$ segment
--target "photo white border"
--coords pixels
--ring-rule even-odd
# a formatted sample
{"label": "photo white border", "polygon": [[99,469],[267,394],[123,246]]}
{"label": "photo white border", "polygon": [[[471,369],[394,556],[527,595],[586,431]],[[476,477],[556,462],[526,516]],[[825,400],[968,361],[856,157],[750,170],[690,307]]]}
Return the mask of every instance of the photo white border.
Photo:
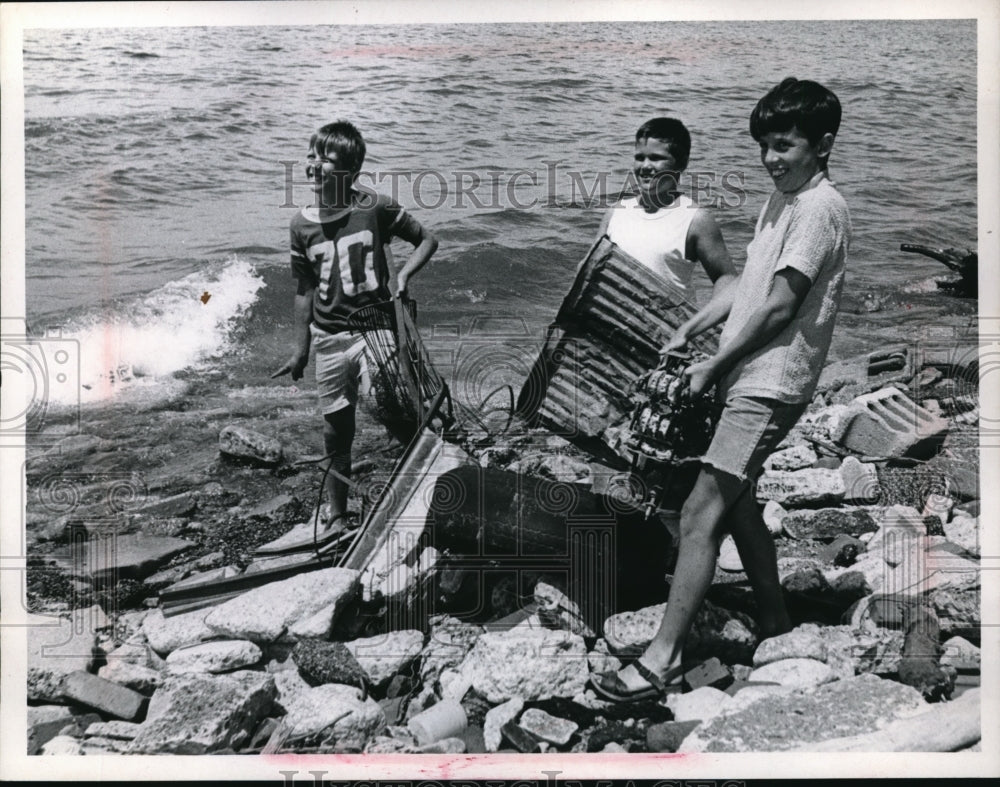
{"label": "photo white border", "polygon": [[[446,779],[515,779],[546,784],[547,772],[558,772],[558,779],[646,778],[651,779],[822,777],[981,776],[1000,775],[997,662],[1000,633],[999,605],[1000,527],[982,528],[983,562],[983,751],[978,753],[690,755],[632,754],[463,755],[355,755],[203,756],[27,757],[25,751],[24,658],[26,645],[22,603],[24,559],[18,521],[22,530],[23,449],[4,447],[0,449],[0,592],[3,598],[0,727],[0,779],[105,780],[283,779],[281,771],[297,771],[296,781],[311,782],[310,771],[325,771],[327,781],[409,779],[431,783]],[[24,149],[22,35],[27,28],[147,27],[205,25],[404,24],[408,22],[430,23],[715,20],[971,18],[978,19],[978,249],[981,265],[980,332],[1000,337],[1000,289],[997,275],[1000,256],[1000,100],[998,96],[1000,4],[991,0],[926,3],[846,1],[805,6],[786,0],[671,2],[587,2],[507,0],[484,9],[455,2],[382,2],[272,2],[3,4],[0,8],[0,87],[3,97],[0,154],[2,161],[2,244],[0,312],[3,316],[24,315]],[[982,445],[980,479],[983,492],[981,521],[993,525],[1000,520],[996,490],[1000,488],[996,445]],[[991,374],[984,349],[980,397],[985,420],[1000,421],[1000,373]],[[8,378],[2,396],[24,397]],[[947,139],[927,140],[947,155]]]}

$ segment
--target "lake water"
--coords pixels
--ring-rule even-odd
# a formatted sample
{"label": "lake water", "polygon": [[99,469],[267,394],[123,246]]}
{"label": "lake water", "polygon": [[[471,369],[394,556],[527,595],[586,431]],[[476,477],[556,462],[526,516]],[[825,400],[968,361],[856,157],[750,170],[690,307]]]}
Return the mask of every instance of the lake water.
{"label": "lake water", "polygon": [[[830,170],[850,205],[855,228],[845,305],[833,350],[836,356],[937,326],[952,330],[975,314],[975,306],[912,285],[946,270],[937,262],[898,251],[900,242],[976,246],[976,30],[974,21],[866,21],[852,22],[689,22],[28,30],[24,42],[27,307],[32,330],[57,327],[80,344],[84,398],[103,398],[138,380],[153,383],[187,368],[224,367],[235,384],[262,384],[287,353],[293,289],[287,247],[289,219],[311,197],[301,168],[309,135],[317,126],[339,117],[356,122],[369,144],[365,169],[380,190],[394,195],[440,238],[440,249],[412,286],[426,340],[439,349],[466,337],[495,346],[531,345],[554,315],[608,203],[627,181],[634,130],[649,117],[666,114],[683,118],[694,136],[688,182],[703,204],[715,204],[718,221],[738,266],[770,186],[747,126],[756,99],[786,75],[817,79],[838,93],[845,111]],[[870,315],[862,304],[873,293],[888,305]]]}

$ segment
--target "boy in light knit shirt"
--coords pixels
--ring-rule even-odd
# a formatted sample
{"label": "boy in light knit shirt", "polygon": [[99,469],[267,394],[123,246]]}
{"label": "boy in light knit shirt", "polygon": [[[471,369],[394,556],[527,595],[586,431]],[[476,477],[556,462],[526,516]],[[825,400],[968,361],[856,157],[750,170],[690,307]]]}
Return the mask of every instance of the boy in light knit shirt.
{"label": "boy in light knit shirt", "polygon": [[841,118],[840,102],[831,91],[812,81],[789,78],[768,92],[750,115],[750,132],[760,146],[761,159],[776,188],[760,215],[743,270],[735,285],[718,292],[664,347],[664,351],[683,348],[689,339],[728,317],[715,356],[686,370],[692,393],[696,395],[716,384],[725,406],[696,483],[681,512],[679,555],[668,602],[658,631],[640,658],[617,672],[591,676],[596,690],[609,699],[631,701],[683,690],[683,645],[713,577],[721,538],[730,531],[754,591],[762,637],[775,636],[791,629],[778,575],[775,548],[756,503],[752,487],[765,461],[794,425],[811,401],[828,351],[843,286],[851,226],[847,205],[828,177],[828,161]]}

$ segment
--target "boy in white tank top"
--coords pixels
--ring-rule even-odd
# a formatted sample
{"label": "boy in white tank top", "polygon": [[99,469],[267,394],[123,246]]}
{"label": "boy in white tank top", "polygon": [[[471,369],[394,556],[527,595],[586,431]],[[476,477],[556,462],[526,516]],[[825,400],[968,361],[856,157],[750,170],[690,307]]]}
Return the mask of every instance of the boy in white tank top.
{"label": "boy in white tank top", "polygon": [[599,236],[605,235],[625,252],[670,282],[692,302],[696,301],[692,278],[695,265],[700,263],[714,285],[713,296],[727,287],[737,277],[721,234],[713,216],[678,191],[678,178],[687,166],[691,144],[689,132],[681,121],[670,118],[655,118],[642,125],[636,133],[633,169],[639,194],[624,199],[608,211],[600,227]]}

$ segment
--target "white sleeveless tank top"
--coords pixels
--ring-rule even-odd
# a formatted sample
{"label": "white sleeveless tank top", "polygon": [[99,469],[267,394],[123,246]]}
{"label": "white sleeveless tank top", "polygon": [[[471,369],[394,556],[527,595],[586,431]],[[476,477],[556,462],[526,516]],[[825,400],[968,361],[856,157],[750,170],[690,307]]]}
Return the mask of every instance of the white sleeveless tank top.
{"label": "white sleeveless tank top", "polygon": [[607,231],[610,240],[624,251],[661,276],[675,284],[692,302],[696,299],[694,289],[691,285],[694,263],[686,258],[685,253],[688,229],[698,209],[687,195],[679,195],[672,204],[653,213],[646,212],[635,197],[625,199],[613,208]]}

